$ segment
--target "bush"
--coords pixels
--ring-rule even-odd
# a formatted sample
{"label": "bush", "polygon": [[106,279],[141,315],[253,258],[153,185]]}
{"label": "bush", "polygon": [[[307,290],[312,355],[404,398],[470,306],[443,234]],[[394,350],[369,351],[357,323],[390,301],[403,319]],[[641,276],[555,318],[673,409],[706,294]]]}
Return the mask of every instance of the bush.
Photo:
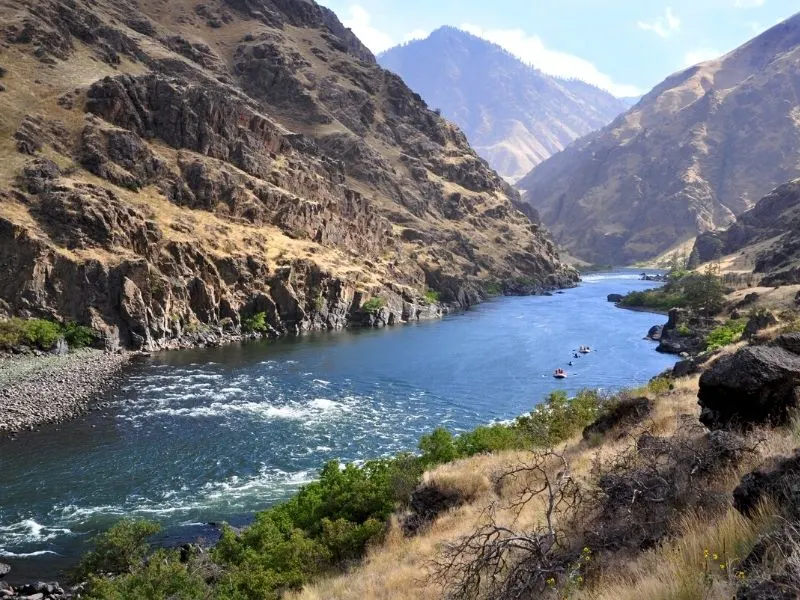
{"label": "bush", "polygon": [[440,293],[436,291],[432,290],[427,290],[424,295],[427,302],[432,304],[440,302]]}
{"label": "bush", "polygon": [[65,340],[70,348],[78,349],[93,346],[96,341],[97,336],[91,328],[80,325],[74,322],[70,322],[64,327],[63,334]]}
{"label": "bush", "polygon": [[580,431],[597,417],[603,405],[607,400],[596,391],[590,390],[583,390],[574,397],[570,399],[564,391],[552,392],[546,402],[535,409],[529,415],[518,418],[515,426],[521,429],[532,446],[547,447],[567,440]]}
{"label": "bush", "polygon": [[439,464],[443,464],[454,460],[459,456],[452,433],[443,427],[439,427],[431,433],[427,435],[423,435],[419,443],[419,448],[422,453],[421,459],[423,464],[427,467]]}
{"label": "bush", "polygon": [[715,350],[740,341],[744,332],[747,323],[747,319],[739,319],[735,320],[731,320],[727,323],[713,330],[709,335],[706,342],[708,350]]}
{"label": "bush", "polygon": [[129,573],[142,564],[149,551],[148,538],[157,533],[161,529],[157,523],[141,520],[123,519],[113,526],[106,532],[99,535],[94,539],[95,549],[84,556],[77,569],[76,575],[77,579],[82,580],[91,575],[114,574]]}
{"label": "bush", "polygon": [[60,324],[41,319],[29,319],[11,318],[0,322],[0,348],[10,350],[21,345],[25,345],[45,350],[51,350],[62,336]]}
{"label": "bush", "polygon": [[180,561],[178,553],[159,550],[149,557],[147,563],[133,573],[125,574],[112,578],[90,577],[85,598],[89,600],[126,600],[135,599],[160,600],[170,598],[185,600],[204,600],[210,597],[209,589],[202,577],[186,568]]}
{"label": "bush", "polygon": [[242,327],[245,332],[252,333],[266,333],[268,330],[268,326],[266,320],[266,314],[263,312],[259,312],[247,317],[242,320]]}
{"label": "bush", "polygon": [[647,389],[654,394],[659,395],[663,394],[671,390],[673,386],[669,379],[666,377],[658,377],[651,380],[647,385]]}
{"label": "bush", "polygon": [[386,301],[382,298],[376,297],[372,297],[365,302],[362,307],[362,311],[371,314],[376,314],[386,305]]}

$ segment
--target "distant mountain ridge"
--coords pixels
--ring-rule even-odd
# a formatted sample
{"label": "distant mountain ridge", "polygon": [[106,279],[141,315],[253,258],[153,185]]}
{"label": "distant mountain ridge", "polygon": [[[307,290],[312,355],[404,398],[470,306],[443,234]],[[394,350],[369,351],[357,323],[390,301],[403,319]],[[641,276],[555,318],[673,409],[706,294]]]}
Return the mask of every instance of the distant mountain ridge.
{"label": "distant mountain ridge", "polygon": [[538,166],[518,183],[556,238],[572,254],[588,261],[624,264],[652,258],[705,231],[727,227],[771,189],[800,175],[800,15],[796,15],[719,59],[702,63],[670,76],[609,126],[584,138]]}
{"label": "distant mountain ridge", "polygon": [[381,66],[395,72],[433,108],[438,108],[444,116],[460,126],[478,153],[488,161],[493,168],[510,181],[517,180],[546,158],[563,149],[574,140],[605,125],[630,106],[603,90],[582,81],[555,78],[525,64],[499,46],[453,27],[442,27],[423,40],[416,40],[386,51],[377,57]]}

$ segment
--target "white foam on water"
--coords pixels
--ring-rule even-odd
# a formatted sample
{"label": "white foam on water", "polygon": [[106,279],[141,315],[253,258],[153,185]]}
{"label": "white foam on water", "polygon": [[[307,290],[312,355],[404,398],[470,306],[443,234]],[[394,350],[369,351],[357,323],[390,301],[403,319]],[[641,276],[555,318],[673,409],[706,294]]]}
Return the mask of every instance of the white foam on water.
{"label": "white foam on water", "polygon": [[47,550],[43,550],[31,552],[22,552],[18,553],[10,551],[0,548],[0,557],[7,558],[29,558],[47,555],[57,555],[57,553],[53,551]]}
{"label": "white foam on water", "polygon": [[40,524],[36,520],[28,518],[9,525],[0,525],[0,542],[4,545],[0,547],[0,556],[4,552],[12,552],[6,547],[17,547],[23,545],[38,544],[50,541],[64,535],[71,535],[72,531],[68,528],[60,526],[48,526]]}

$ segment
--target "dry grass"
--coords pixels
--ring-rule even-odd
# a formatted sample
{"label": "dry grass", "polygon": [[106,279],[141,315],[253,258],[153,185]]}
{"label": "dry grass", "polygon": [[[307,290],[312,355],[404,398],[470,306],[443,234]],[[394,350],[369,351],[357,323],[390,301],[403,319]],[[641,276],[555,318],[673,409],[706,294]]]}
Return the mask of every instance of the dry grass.
{"label": "dry grass", "polygon": [[[393,522],[386,543],[372,549],[364,562],[349,573],[318,581],[292,597],[296,600],[361,600],[365,599],[400,600],[442,598],[442,588],[428,579],[430,564],[444,545],[472,532],[485,521],[489,505],[501,506],[495,515],[500,523],[513,523],[518,530],[532,529],[543,517],[543,503],[532,501],[515,521],[515,513],[502,508],[503,501],[514,497],[518,483],[498,488],[492,485],[493,476],[524,460],[527,453],[515,451],[474,457],[439,467],[425,475],[425,479],[445,488],[458,490],[475,500],[438,518],[428,530],[413,538],[405,538],[397,522]],[[662,600],[731,599],[738,583],[736,567],[752,546],[759,534],[770,529],[775,511],[765,506],[756,519],[746,519],[731,507],[717,520],[709,520],[708,515],[690,515],[685,518],[676,538],[660,547],[642,554],[634,560],[610,566],[598,581],[571,597],[595,600]],[[699,416],[697,401],[698,376],[675,381],[672,389],[658,396],[654,412],[646,426],[652,432],[666,436],[674,434],[687,416]],[[733,489],[743,473],[765,458],[790,454],[800,440],[799,419],[797,433],[790,430],[767,430],[755,432],[752,436],[763,439],[757,456],[718,483],[724,489]],[[562,446],[574,477],[585,480],[597,459],[604,460],[630,447],[630,439],[607,441],[598,448],[590,448],[577,436]]]}
{"label": "dry grass", "polygon": [[676,540],[650,552],[644,553],[639,559],[620,568],[616,574],[604,578],[601,584],[583,591],[579,597],[594,600],[639,600],[643,598],[650,600],[728,600],[732,598],[739,578],[738,566],[753,546],[760,532],[771,527],[775,512],[765,507],[756,519],[747,519],[731,508],[720,519],[710,522],[701,515],[687,517],[683,522],[682,533]]}

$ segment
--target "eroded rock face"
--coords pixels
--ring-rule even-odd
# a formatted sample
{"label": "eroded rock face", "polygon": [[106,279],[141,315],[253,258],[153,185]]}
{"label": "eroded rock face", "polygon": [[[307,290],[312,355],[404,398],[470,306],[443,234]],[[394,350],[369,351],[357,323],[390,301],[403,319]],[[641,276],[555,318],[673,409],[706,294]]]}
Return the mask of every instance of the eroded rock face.
{"label": "eroded rock face", "polygon": [[[500,285],[508,293],[537,293],[576,282],[578,274],[561,264],[555,247],[543,229],[518,210],[520,197],[477,157],[460,131],[433,112],[397,76],[380,69],[369,52],[331,13],[310,0],[224,0],[190,4],[181,14],[154,10],[148,3],[103,0],[63,2],[43,0],[30,6],[17,2],[0,9],[0,63],[37,58],[55,72],[46,83],[18,72],[2,80],[57,99],[57,115],[20,106],[0,115],[3,130],[12,131],[18,152],[32,157],[17,174],[13,189],[0,190],[0,308],[5,314],[79,321],[105,332],[108,345],[150,349],[217,342],[227,336],[245,335],[244,323],[263,312],[263,332],[272,335],[357,325],[380,326],[431,318],[482,300],[484,285]],[[439,292],[442,302],[424,301],[427,289]],[[87,73],[86,60],[97,66],[95,81]]]}
{"label": "eroded rock face", "polygon": [[745,347],[731,356],[723,357],[700,377],[699,403],[702,409],[700,419],[708,428],[747,427],[762,424],[778,425],[787,423],[793,410],[800,404],[800,334],[782,335],[771,345]]}

